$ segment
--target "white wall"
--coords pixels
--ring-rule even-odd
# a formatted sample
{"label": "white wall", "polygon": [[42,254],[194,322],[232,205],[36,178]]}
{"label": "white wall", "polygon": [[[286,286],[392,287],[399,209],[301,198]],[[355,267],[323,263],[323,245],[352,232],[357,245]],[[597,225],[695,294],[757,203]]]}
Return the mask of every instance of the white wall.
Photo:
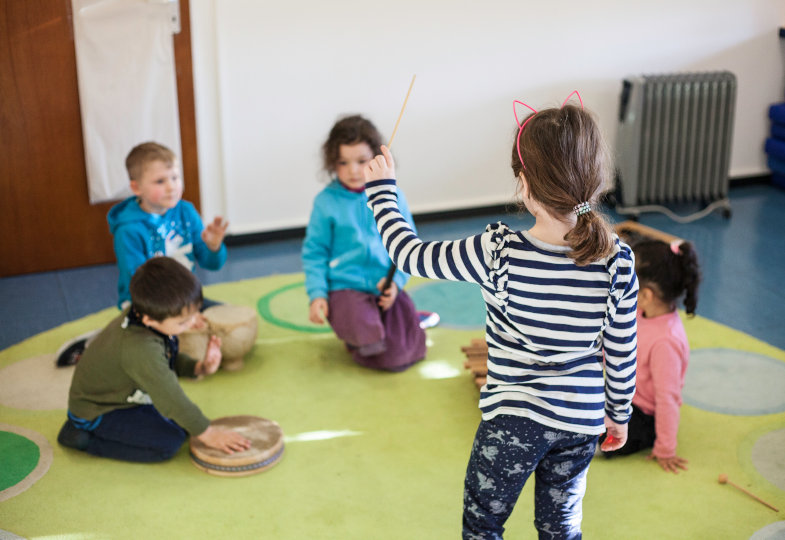
{"label": "white wall", "polygon": [[371,118],[386,138],[390,136],[413,73],[418,76],[393,145],[400,181],[415,213],[508,202],[514,189],[508,160],[515,127],[511,102],[518,98],[537,108],[559,104],[574,89],[581,91],[586,107],[596,112],[613,148],[621,80],[630,74],[729,69],[739,78],[731,177],[766,173],[763,143],[768,131],[767,105],[783,99],[783,55],[777,28],[785,23],[785,2],[770,0],[665,0],[654,2],[603,0],[592,2],[486,0],[399,0],[380,4],[357,0],[313,1],[191,0],[191,10],[202,204],[206,219],[220,213],[228,217],[232,234],[240,234],[306,225],[313,197],[323,186],[318,150],[338,115],[360,112]]}

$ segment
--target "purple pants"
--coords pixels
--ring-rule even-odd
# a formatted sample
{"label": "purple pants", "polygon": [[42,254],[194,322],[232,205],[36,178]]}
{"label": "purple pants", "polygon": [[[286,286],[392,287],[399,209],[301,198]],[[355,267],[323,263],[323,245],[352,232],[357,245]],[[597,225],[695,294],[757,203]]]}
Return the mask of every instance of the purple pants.
{"label": "purple pants", "polygon": [[338,337],[347,344],[355,362],[369,368],[391,371],[401,371],[424,358],[426,350],[425,341],[425,332],[419,327],[419,318],[413,302],[405,291],[400,290],[393,305],[386,311],[380,312],[375,295],[349,289],[331,291],[328,298],[329,310],[329,323]]}

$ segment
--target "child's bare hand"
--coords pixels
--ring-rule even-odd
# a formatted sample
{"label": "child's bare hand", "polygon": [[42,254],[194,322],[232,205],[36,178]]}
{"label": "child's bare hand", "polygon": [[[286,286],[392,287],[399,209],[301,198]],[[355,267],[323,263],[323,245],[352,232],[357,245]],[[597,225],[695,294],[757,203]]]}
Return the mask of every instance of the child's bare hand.
{"label": "child's bare hand", "polygon": [[323,298],[317,298],[312,301],[309,307],[309,320],[316,324],[324,324],[325,321],[329,314],[328,301]]}
{"label": "child's bare hand", "polygon": [[659,458],[651,454],[646,459],[652,460],[656,460],[663,470],[667,472],[672,472],[678,475],[679,469],[688,470],[687,466],[688,460],[677,456],[666,458]]}
{"label": "child's bare hand", "polygon": [[605,452],[614,451],[623,447],[626,442],[628,434],[628,424],[617,424],[611,420],[606,415],[605,420],[605,424],[607,436],[600,449]]}
{"label": "child's bare hand", "polygon": [[386,278],[382,278],[377,284],[377,289],[379,289],[382,294],[380,295],[377,303],[380,308],[384,311],[388,310],[394,303],[397,297],[398,291],[398,286],[392,281],[386,292],[382,292],[382,287]]}
{"label": "child's bare hand", "polygon": [[206,430],[196,438],[209,447],[217,449],[229,454],[246,450],[250,448],[251,442],[239,433],[232,430],[216,428],[212,426],[208,426]]}
{"label": "child's bare hand", "polygon": [[381,149],[382,154],[375,157],[370,161],[364,170],[364,174],[366,182],[384,179],[395,179],[395,174],[394,161],[392,155],[387,147],[382,144]]}
{"label": "child's bare hand", "polygon": [[220,349],[221,343],[221,339],[213,334],[209,340],[205,356],[203,360],[197,364],[196,373],[198,375],[212,375],[217,371],[221,364],[222,354]]}
{"label": "child's bare hand", "polygon": [[220,216],[216,218],[204,228],[201,235],[202,239],[210,250],[215,252],[219,250],[224,239],[229,224]]}

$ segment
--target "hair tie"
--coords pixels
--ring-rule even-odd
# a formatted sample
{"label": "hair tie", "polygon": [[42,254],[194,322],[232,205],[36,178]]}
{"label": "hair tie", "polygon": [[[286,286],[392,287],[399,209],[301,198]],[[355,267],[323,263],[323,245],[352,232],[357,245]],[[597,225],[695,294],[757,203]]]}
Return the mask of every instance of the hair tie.
{"label": "hair tie", "polygon": [[679,248],[682,242],[682,240],[675,240],[670,243],[670,248],[671,252],[675,255],[680,255],[681,253]]}
{"label": "hair tie", "polygon": [[573,210],[578,217],[589,212],[592,210],[590,203],[586,201],[574,206]]}

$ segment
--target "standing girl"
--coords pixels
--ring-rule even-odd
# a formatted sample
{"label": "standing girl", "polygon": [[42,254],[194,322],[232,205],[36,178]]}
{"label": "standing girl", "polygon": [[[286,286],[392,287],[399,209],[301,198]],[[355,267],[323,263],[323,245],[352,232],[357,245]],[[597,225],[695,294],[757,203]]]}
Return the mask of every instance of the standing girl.
{"label": "standing girl", "polygon": [[664,470],[676,473],[681,469],[686,470],[688,461],[676,455],[677,439],[683,388],[689,357],[689,346],[683,324],[677,311],[678,300],[684,295],[683,303],[688,317],[695,314],[700,273],[697,255],[692,244],[678,240],[670,244],[657,240],[645,240],[633,244],[636,261],[636,271],[640,285],[637,314],[638,334],[638,361],[637,390],[634,397],[627,444],[619,450],[605,454],[609,456],[630,454],[653,446],[649,459],[655,459]]}
{"label": "standing girl", "polygon": [[366,167],[366,189],[384,244],[396,264],[406,272],[431,278],[477,282],[486,303],[486,338],[488,346],[488,376],[479,401],[483,417],[475,438],[465,478],[463,521],[463,538],[501,538],[505,523],[528,477],[535,472],[535,525],[541,537],[580,538],[581,511],[587,472],[599,435],[606,430],[614,437],[607,446],[617,448],[624,444],[635,384],[636,312],[637,283],[632,252],[615,234],[594,206],[608,179],[607,155],[596,121],[579,107],[567,105],[534,113],[519,125],[517,142],[512,146],[512,167],[524,207],[535,216],[535,225],[527,231],[514,231],[500,223],[489,225],[484,233],[460,241],[422,243],[398,211],[394,164],[387,148]]}
{"label": "standing girl", "polygon": [[[310,301],[309,320],[322,325],[326,318],[339,338],[344,341],[358,365],[390,371],[401,371],[425,357],[425,334],[420,325],[420,319],[412,301],[402,289],[409,277],[397,270],[387,291],[381,291],[391,261],[383,246],[364,192],[364,167],[381,148],[381,136],[373,124],[359,115],[343,118],[334,125],[323,147],[324,168],[335,178],[315,198],[302,250],[302,258],[306,279],[306,289]],[[413,221],[405,200],[401,195],[401,216],[413,230]]]}

